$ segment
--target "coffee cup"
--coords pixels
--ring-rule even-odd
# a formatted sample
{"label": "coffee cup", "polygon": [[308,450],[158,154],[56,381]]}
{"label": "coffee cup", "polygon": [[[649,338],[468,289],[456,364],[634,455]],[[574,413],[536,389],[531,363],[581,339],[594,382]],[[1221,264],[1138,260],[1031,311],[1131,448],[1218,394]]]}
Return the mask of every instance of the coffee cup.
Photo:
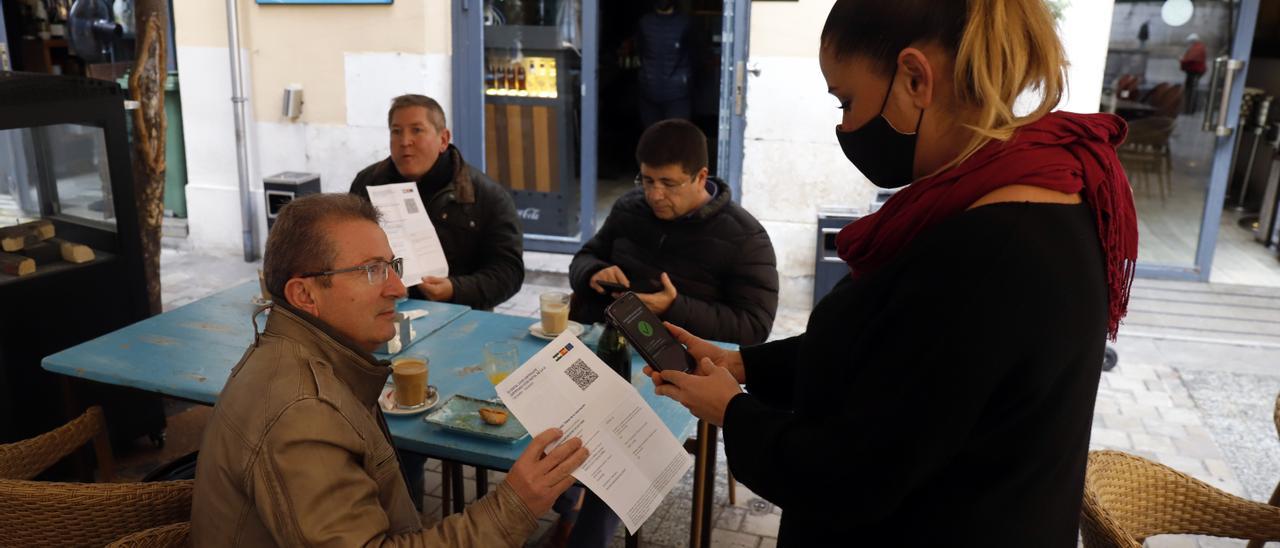
{"label": "coffee cup", "polygon": [[543,333],[549,336],[556,336],[565,330],[568,326],[569,306],[570,299],[568,293],[558,292],[548,292],[540,295],[541,326]]}
{"label": "coffee cup", "polygon": [[392,363],[392,377],[395,388],[394,393],[395,402],[399,408],[415,408],[424,404],[427,396],[428,376],[428,362],[426,358],[413,357],[397,358]]}

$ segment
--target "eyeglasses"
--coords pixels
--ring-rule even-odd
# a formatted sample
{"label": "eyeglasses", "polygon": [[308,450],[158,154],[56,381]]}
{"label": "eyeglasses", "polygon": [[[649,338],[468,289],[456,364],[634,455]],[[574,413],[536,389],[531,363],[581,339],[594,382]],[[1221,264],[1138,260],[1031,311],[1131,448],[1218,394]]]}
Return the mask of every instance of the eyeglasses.
{"label": "eyeglasses", "polygon": [[665,191],[674,190],[678,188],[692,183],[696,180],[696,176],[687,181],[677,181],[666,178],[655,179],[646,177],[642,174],[636,174],[634,181],[635,185],[641,187],[647,191],[652,190],[659,187]]}
{"label": "eyeglasses", "polygon": [[300,273],[299,277],[306,278],[310,277],[327,276],[349,272],[362,271],[366,273],[368,284],[377,285],[385,282],[389,276],[389,272],[393,271],[399,279],[403,274],[403,258],[394,258],[390,261],[378,260],[365,264],[348,268],[317,272]]}

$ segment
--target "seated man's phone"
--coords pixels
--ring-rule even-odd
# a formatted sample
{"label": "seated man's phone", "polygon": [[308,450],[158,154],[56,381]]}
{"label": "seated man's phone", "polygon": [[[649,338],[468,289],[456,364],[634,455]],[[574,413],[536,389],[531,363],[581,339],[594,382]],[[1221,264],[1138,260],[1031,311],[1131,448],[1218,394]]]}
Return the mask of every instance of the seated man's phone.
{"label": "seated man's phone", "polygon": [[643,359],[655,370],[672,370],[690,373],[696,369],[696,361],[670,333],[655,314],[653,314],[633,292],[628,291],[618,298],[604,310],[607,319],[620,330],[630,345],[637,350]]}
{"label": "seated man's phone", "polygon": [[625,292],[630,290],[628,287],[617,283],[600,280],[596,282],[599,285],[608,293]]}

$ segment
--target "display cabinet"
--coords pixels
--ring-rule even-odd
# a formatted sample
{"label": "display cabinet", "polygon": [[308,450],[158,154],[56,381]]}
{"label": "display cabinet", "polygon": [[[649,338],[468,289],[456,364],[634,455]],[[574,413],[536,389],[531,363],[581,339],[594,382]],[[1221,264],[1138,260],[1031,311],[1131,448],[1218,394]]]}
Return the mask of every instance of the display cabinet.
{"label": "display cabinet", "polygon": [[578,141],[577,126],[579,98],[577,78],[581,61],[578,52],[565,43],[562,30],[555,25],[506,24],[487,27],[485,34],[485,165],[487,174],[511,190],[526,233],[566,236],[576,234],[579,228]]}
{"label": "display cabinet", "polygon": [[162,440],[164,417],[158,396],[85,382],[76,383],[40,369],[43,357],[149,316],[135,195],[125,125],[125,96],[115,82],[30,73],[0,72],[0,250],[0,396],[0,443],[23,438],[51,429],[89,403],[103,403],[110,430],[117,442],[145,434]]}

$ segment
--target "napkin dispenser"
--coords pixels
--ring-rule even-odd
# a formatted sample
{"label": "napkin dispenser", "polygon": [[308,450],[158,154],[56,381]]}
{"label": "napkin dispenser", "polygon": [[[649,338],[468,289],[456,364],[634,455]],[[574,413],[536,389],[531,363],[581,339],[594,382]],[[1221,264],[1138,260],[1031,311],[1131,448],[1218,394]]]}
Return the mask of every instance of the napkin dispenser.
{"label": "napkin dispenser", "polygon": [[417,315],[409,314],[402,312],[397,312],[394,318],[396,325],[396,332],[393,338],[377,348],[374,352],[395,355],[411,344],[415,337],[415,332],[412,325],[412,319]]}

